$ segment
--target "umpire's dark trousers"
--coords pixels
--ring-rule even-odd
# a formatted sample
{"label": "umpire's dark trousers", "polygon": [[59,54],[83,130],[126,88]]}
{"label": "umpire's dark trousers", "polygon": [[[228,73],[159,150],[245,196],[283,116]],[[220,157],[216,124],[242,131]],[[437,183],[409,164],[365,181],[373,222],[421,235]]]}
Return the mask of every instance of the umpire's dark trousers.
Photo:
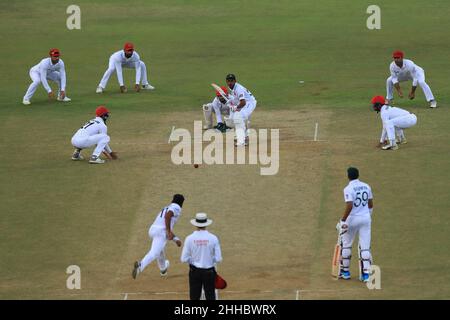
{"label": "umpire's dark trousers", "polygon": [[190,290],[190,300],[200,300],[202,287],[203,287],[205,294],[206,300],[216,300],[215,291],[215,282],[216,272],[214,267],[206,269],[198,268],[190,264],[189,280]]}

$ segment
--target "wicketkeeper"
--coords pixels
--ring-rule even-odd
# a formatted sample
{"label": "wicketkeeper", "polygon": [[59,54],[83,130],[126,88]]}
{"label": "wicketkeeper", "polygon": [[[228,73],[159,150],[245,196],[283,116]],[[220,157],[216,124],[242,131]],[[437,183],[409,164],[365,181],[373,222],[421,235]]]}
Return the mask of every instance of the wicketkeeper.
{"label": "wicketkeeper", "polygon": [[[381,134],[379,146],[381,146],[383,150],[397,150],[398,146],[396,136],[398,137],[398,144],[406,144],[407,142],[403,129],[409,128],[417,124],[417,119],[416,115],[398,107],[393,107],[386,103],[384,97],[380,96],[376,96],[372,98],[371,102],[373,106],[373,110],[380,113],[383,126],[382,134]],[[387,144],[384,143],[388,140]]]}
{"label": "wicketkeeper", "polygon": [[[230,108],[225,99],[218,90],[216,92],[216,96],[211,103],[205,104],[202,107],[205,120],[205,124],[203,127],[205,130],[214,128],[224,133],[228,128],[230,130],[231,120],[229,120],[230,112]],[[221,88],[226,95],[229,100],[233,98],[228,94],[227,87],[223,86]],[[213,110],[216,117],[217,125],[213,127]]]}

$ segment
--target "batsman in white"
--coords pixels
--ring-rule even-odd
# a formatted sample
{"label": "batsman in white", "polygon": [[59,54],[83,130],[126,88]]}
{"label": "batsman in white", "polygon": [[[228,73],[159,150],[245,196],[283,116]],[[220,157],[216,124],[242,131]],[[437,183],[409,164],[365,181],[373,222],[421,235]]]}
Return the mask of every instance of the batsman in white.
{"label": "batsman in white", "polygon": [[256,107],[257,102],[255,98],[249,90],[244,87],[240,84],[236,82],[236,78],[234,74],[228,74],[226,77],[226,81],[229,89],[231,90],[231,94],[233,97],[233,101],[238,101],[238,105],[234,105],[233,102],[229,105],[230,109],[230,119],[234,125],[237,141],[236,146],[246,146],[246,138],[248,135],[247,126],[246,122],[250,121],[251,115]]}
{"label": "batsman in white", "polygon": [[[398,146],[396,136],[397,136],[399,144],[406,144],[407,142],[403,129],[409,128],[417,124],[417,119],[416,115],[398,107],[393,107],[386,103],[384,97],[380,96],[376,96],[372,98],[371,102],[373,106],[373,110],[380,113],[383,127],[379,145],[384,150],[397,150]],[[388,142],[386,145],[385,143],[387,137]]]}
{"label": "batsman in white", "polygon": [[116,71],[118,80],[120,87],[120,91],[123,93],[127,92],[127,89],[124,85],[122,70],[122,68],[130,68],[136,70],[135,91],[139,92],[141,88],[140,84],[142,83],[142,89],[149,90],[154,90],[155,88],[151,85],[149,83],[147,79],[147,71],[145,63],[141,61],[138,53],[134,50],[134,46],[132,43],[126,42],[123,50],[118,51],[111,55],[108,68],[104,74],[96,90],[96,93],[103,93],[108,81],[112,74]]}
{"label": "batsman in white", "polygon": [[373,208],[373,197],[371,189],[369,185],[359,180],[359,172],[357,168],[351,167],[347,169],[347,175],[350,182],[344,189],[344,197],[346,204],[344,215],[338,223],[336,227],[340,233],[342,238],[341,269],[339,277],[347,280],[351,278],[350,271],[350,266],[352,245],[356,235],[359,234],[360,274],[360,280],[366,282],[369,280],[369,275],[372,258],[370,249],[371,237],[371,216]]}
{"label": "batsman in white", "polygon": [[412,80],[412,87],[408,96],[410,99],[414,99],[417,85],[420,85],[427,100],[430,108],[437,108],[437,103],[429,86],[425,81],[425,76],[424,69],[415,64],[412,60],[403,59],[404,55],[403,51],[395,51],[393,54],[394,61],[390,64],[390,73],[391,73],[386,82],[387,96],[388,104],[393,98],[393,88],[395,88],[400,98],[403,98],[403,94],[399,83],[405,81]]}
{"label": "batsman in white", "polygon": [[174,241],[178,247],[181,247],[182,243],[180,239],[173,234],[173,228],[175,224],[181,216],[182,208],[184,201],[184,196],[180,194],[175,194],[171,203],[160,211],[148,231],[149,236],[152,240],[151,248],[141,261],[136,261],[133,268],[132,277],[136,280],[137,275],[144,271],[144,270],[152,261],[156,259],[159,267],[161,276],[166,276],[168,268],[170,264],[165,255],[165,247],[168,240]]}
{"label": "batsman in white", "polygon": [[[230,108],[225,99],[218,90],[216,92],[216,96],[211,103],[205,104],[202,107],[204,115],[205,120],[205,124],[203,127],[205,130],[214,128],[224,133],[227,129],[230,129],[229,125],[231,125],[229,118],[230,112]],[[221,88],[227,96],[228,100],[233,99],[228,93],[227,87],[223,86]],[[217,125],[213,127],[213,110],[216,117]]]}
{"label": "batsman in white", "polygon": [[110,149],[109,144],[110,138],[107,134],[107,129],[106,122],[109,117],[109,110],[103,106],[96,107],[96,117],[85,124],[74,134],[71,141],[72,145],[76,148],[72,156],[72,160],[77,161],[84,159],[81,154],[81,150],[89,147],[96,146],[89,161],[92,164],[101,164],[106,162],[100,158],[100,154],[103,153],[110,159],[117,160],[117,154]]}
{"label": "batsman in white", "polygon": [[47,92],[50,99],[54,97],[54,93],[49,85],[47,80],[52,80],[58,84],[58,88],[57,101],[67,102],[72,100],[67,97],[65,92],[66,86],[66,75],[64,62],[60,58],[60,50],[54,48],[49,51],[50,57],[42,59],[39,63],[30,69],[29,74],[32,81],[23,99],[23,105],[31,105],[30,101],[40,83],[42,84]]}

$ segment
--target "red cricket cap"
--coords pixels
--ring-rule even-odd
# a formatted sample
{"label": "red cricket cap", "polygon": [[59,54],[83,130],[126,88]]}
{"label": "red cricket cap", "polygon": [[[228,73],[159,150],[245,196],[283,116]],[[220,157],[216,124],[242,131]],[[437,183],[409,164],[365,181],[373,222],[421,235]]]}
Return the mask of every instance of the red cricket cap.
{"label": "red cricket cap", "polygon": [[[226,86],[221,86],[222,91],[223,90],[225,94],[228,94],[228,90]],[[217,97],[221,97],[221,95],[219,91],[216,91],[216,95]]]}
{"label": "red cricket cap", "polygon": [[96,116],[100,117],[110,112],[109,111],[105,106],[98,106],[96,109]]}
{"label": "red cricket cap", "polygon": [[127,42],[126,44],[125,42],[124,49],[125,51],[129,51],[134,50],[134,46],[131,42]]}
{"label": "red cricket cap", "polygon": [[398,50],[396,51],[394,51],[393,54],[393,58],[402,58],[403,60],[404,54],[402,51]]}
{"label": "red cricket cap", "polygon": [[55,48],[51,48],[53,49],[50,49],[49,54],[52,57],[59,57],[60,55],[60,53],[59,49]]}
{"label": "red cricket cap", "polygon": [[371,101],[372,105],[373,104],[379,103],[384,105],[385,103],[385,98],[382,96],[374,96]]}

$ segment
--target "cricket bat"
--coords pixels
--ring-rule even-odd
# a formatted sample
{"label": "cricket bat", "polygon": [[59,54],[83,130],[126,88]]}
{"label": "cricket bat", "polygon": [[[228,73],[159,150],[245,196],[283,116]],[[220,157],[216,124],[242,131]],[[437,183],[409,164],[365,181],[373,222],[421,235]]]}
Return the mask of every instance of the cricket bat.
{"label": "cricket bat", "polygon": [[227,103],[229,100],[227,96],[224,91],[223,91],[221,87],[214,83],[211,83],[211,85],[216,91],[220,93],[220,94],[226,101]]}
{"label": "cricket bat", "polygon": [[342,249],[341,244],[341,235],[339,231],[338,233],[338,237],[337,242],[335,246],[334,251],[332,262],[332,269],[331,274],[335,280],[338,280],[339,279],[340,267],[341,253]]}

